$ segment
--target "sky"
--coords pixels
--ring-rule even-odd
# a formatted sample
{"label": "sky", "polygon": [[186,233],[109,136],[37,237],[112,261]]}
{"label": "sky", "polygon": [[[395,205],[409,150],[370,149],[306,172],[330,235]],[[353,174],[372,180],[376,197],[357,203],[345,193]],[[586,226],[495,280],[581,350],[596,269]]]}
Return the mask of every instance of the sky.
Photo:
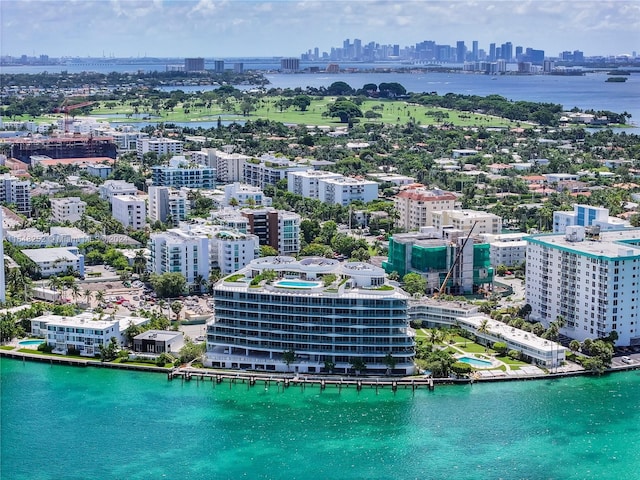
{"label": "sky", "polygon": [[488,51],[490,42],[499,44],[510,41],[515,45],[545,50],[546,55],[555,55],[564,50],[582,50],[586,56],[640,53],[640,0],[591,1],[587,0],[477,0],[473,1],[453,0],[277,0],[267,1],[245,0],[0,0],[0,55],[34,55],[94,57],[199,57],[211,58],[297,56],[317,46],[321,52],[342,46],[344,39],[360,38],[363,43],[398,44],[402,47],[426,40],[452,45],[463,39],[469,49],[473,40],[479,40],[479,47]]}

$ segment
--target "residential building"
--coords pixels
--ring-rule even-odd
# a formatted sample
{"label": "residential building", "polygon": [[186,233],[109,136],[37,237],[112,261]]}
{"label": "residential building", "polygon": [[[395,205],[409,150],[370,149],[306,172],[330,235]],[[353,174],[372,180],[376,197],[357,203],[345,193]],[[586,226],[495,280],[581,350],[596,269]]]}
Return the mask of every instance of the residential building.
{"label": "residential building", "polygon": [[[5,269],[3,265],[3,268],[0,268],[0,303],[5,303],[6,299],[6,290],[5,273]],[[4,264],[4,249],[3,242],[5,238],[4,236],[3,215],[3,211],[0,207],[0,258],[3,259]]]}
{"label": "residential building", "polygon": [[153,185],[158,186],[180,188],[184,187],[188,188],[207,189],[211,189],[215,188],[215,170],[209,167],[189,168],[159,166],[155,166],[151,168]]}
{"label": "residential building", "polygon": [[159,221],[165,223],[167,222],[176,225],[181,221],[186,220],[190,210],[190,203],[186,189],[175,189],[167,187],[153,186],[149,186],[148,211],[148,216],[151,222]]}
{"label": "residential building", "polygon": [[259,187],[264,190],[267,185],[275,185],[278,181],[287,179],[290,172],[304,171],[308,170],[309,165],[300,164],[282,157],[276,157],[272,155],[265,154],[258,159],[253,158],[243,164],[243,183]]}
{"label": "residential building", "polygon": [[100,355],[100,346],[106,346],[111,342],[111,338],[115,337],[119,347],[125,343],[125,330],[132,325],[142,325],[149,322],[148,318],[118,315],[102,318],[102,314],[91,312],[84,312],[78,315],[71,317],[56,315],[44,315],[31,320],[32,335],[45,338],[46,343],[54,348],[53,353],[69,354],[69,350],[78,351],[81,356],[93,357]]}
{"label": "residential building", "polygon": [[388,259],[381,264],[387,273],[397,272],[401,278],[408,273],[419,273],[427,282],[427,292],[437,292],[444,286],[446,292],[454,295],[476,293],[481,290],[492,290],[494,273],[490,261],[490,248],[488,244],[478,244],[470,237],[466,243],[467,234],[458,230],[450,230],[443,233],[449,238],[442,238],[442,233],[432,230],[419,233],[394,234],[389,241]]}
{"label": "residential building", "polygon": [[491,265],[495,267],[501,265],[511,267],[524,263],[526,258],[526,251],[527,243],[523,238],[528,235],[524,233],[509,233],[505,234],[486,234],[480,235],[484,242],[489,244],[490,248],[490,259]]}
{"label": "residential building", "polygon": [[580,226],[568,226],[564,234],[536,235],[527,237],[526,301],[532,308],[530,318],[547,326],[561,315],[566,321],[566,326],[559,331],[571,338],[581,341],[603,337],[614,331],[618,333],[617,346],[640,345],[640,229],[636,228],[601,232]]}
{"label": "residential building", "polygon": [[54,246],[66,247],[77,246],[91,240],[91,236],[76,227],[57,227],[50,227],[50,233],[43,232],[35,228],[29,228],[5,232],[5,239],[12,244],[19,247],[35,247],[44,248]]}
{"label": "residential building", "polygon": [[8,173],[0,174],[0,202],[15,205],[16,212],[31,216],[31,182],[28,180],[23,180]]}
{"label": "residential building", "polygon": [[221,210],[212,211],[209,220],[214,224],[223,226],[224,228],[236,230],[241,233],[249,233],[248,226],[250,220],[238,210],[232,209],[223,209]]}
{"label": "residential building", "polygon": [[281,68],[280,66],[281,71],[286,72],[296,72],[300,70],[300,58],[282,58],[280,61]]}
{"label": "residential building", "polygon": [[184,63],[184,72],[200,72],[205,70],[205,63],[204,58],[185,58]]}
{"label": "residential building", "polygon": [[155,138],[139,137],[136,141],[136,150],[138,159],[141,160],[146,153],[154,153],[159,156],[163,155],[167,155],[171,156],[176,155],[182,155],[183,151],[183,142],[181,141],[165,138]]}
{"label": "residential building", "polygon": [[439,230],[449,227],[469,233],[473,227],[473,234],[475,235],[488,233],[493,234],[501,233],[502,229],[502,218],[494,214],[486,212],[464,209],[462,210],[448,210],[434,211],[431,213],[432,219],[432,226]]}
{"label": "residential building", "polygon": [[564,233],[567,227],[575,225],[587,227],[591,226],[598,227],[601,231],[621,229],[632,227],[628,221],[618,218],[609,216],[609,209],[602,207],[597,207],[581,204],[574,204],[573,208],[573,212],[567,211],[555,211],[553,214],[553,233]]}
{"label": "residential building", "polygon": [[238,207],[270,206],[272,202],[271,197],[266,197],[263,192],[259,187],[243,184],[237,182],[230,184],[224,186],[224,207],[231,206],[231,203],[237,202]]}
{"label": "residential building", "polygon": [[136,335],[133,339],[133,351],[137,353],[144,353],[158,355],[164,353],[172,353],[177,354],[184,345],[184,336],[183,332],[159,330],[149,330]]}
{"label": "residential building", "polygon": [[[382,269],[366,263],[342,263],[330,259],[310,257],[297,261],[293,257],[279,256],[256,259],[236,274],[226,278],[214,285],[215,319],[208,324],[206,364],[215,368],[242,368],[271,372],[322,373],[330,363],[332,372],[347,374],[353,372],[352,363],[356,358],[365,361],[367,374],[388,374],[385,357],[390,353],[397,363],[392,373],[403,375],[413,374],[415,349],[412,331],[409,327],[407,310],[408,296],[404,291],[385,283],[385,275]],[[297,357],[289,365],[282,352],[293,350]],[[276,278],[266,280],[263,276],[268,271],[273,272]]]}
{"label": "residential building", "polygon": [[432,211],[453,210],[459,208],[460,204],[456,195],[450,192],[439,190],[430,190],[419,184],[403,190],[394,197],[394,208],[398,215],[398,218],[396,223],[397,227],[406,231],[416,230],[424,226],[432,225]]}
{"label": "residential building", "polygon": [[50,248],[28,249],[20,250],[25,255],[37,265],[43,278],[48,278],[54,275],[67,274],[67,272],[77,272],[80,276],[84,276],[84,256],[80,254],[77,247],[60,247],[56,248]]}
{"label": "residential building", "polygon": [[88,174],[94,176],[105,179],[112,173],[113,169],[112,165],[102,164],[91,164],[86,166],[86,170]]}
{"label": "residential building", "polygon": [[269,245],[276,249],[280,255],[290,255],[297,254],[300,250],[300,230],[301,216],[292,212],[270,208],[265,208],[261,209],[243,209],[240,213],[248,220],[247,226],[248,232],[258,237],[261,245]]}
{"label": "residential building", "polygon": [[110,205],[114,196],[123,195],[136,195],[138,191],[137,187],[132,183],[127,182],[123,180],[106,180],[99,188],[100,197],[109,201]]}
{"label": "residential building", "polygon": [[[496,342],[506,342],[508,350],[517,350],[523,358],[537,365],[547,368],[560,366],[565,360],[567,349],[560,344],[537,336],[531,333],[510,326],[506,324],[492,319],[479,313],[478,306],[461,302],[453,302],[423,298],[419,300],[411,300],[409,304],[409,317],[411,321],[420,320],[425,328],[460,328],[473,334],[479,343],[490,347]],[[478,328],[483,324],[487,327],[483,329]]]}
{"label": "residential building", "polygon": [[340,178],[325,178],[318,181],[319,194],[318,199],[325,203],[336,204],[346,206],[355,201],[360,201],[364,203],[370,202],[378,198],[378,183],[373,181],[360,179],[349,177],[342,177]]}
{"label": "residential building", "polygon": [[78,197],[65,197],[63,198],[51,198],[50,202],[51,204],[51,213],[53,221],[62,222],[69,221],[73,223],[79,221],[84,214],[85,214],[87,203],[83,201]]}
{"label": "residential building", "polygon": [[144,199],[138,196],[132,195],[119,195],[112,198],[112,216],[126,228],[130,228],[134,230],[140,230],[145,228],[146,224],[146,203]]}
{"label": "residential building", "polygon": [[301,195],[306,198],[310,198],[319,199],[319,181],[325,179],[343,178],[342,174],[318,170],[305,170],[303,171],[296,171],[288,173],[288,191],[295,194]]}
{"label": "residential building", "polygon": [[231,273],[240,269],[259,255],[259,241],[257,236],[238,232],[215,225],[188,225],[182,224],[180,228],[173,229],[163,232],[151,234],[149,245],[150,252],[149,269],[152,273],[181,272],[192,289],[199,290],[201,285],[200,280],[209,278],[211,270],[217,268],[224,274]]}
{"label": "residential building", "polygon": [[213,168],[215,168],[216,172],[217,180],[223,183],[239,182],[243,180],[244,163],[252,157],[241,154],[232,152],[232,148],[228,148],[223,151],[211,148],[205,148],[198,152],[193,152],[192,159],[199,164]]}

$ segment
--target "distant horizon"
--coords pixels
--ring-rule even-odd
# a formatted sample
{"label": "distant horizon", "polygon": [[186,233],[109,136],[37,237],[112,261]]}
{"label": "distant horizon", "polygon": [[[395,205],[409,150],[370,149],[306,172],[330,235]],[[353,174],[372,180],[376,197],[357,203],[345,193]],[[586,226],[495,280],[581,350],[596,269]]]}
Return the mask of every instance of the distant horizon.
{"label": "distant horizon", "polygon": [[629,55],[640,49],[640,2],[632,0],[609,1],[581,0],[548,1],[485,0],[481,2],[466,0],[351,0],[264,1],[168,0],[4,0],[0,5],[0,55],[13,57],[46,55],[57,58],[260,58],[299,57],[305,52],[318,48],[320,53],[342,47],[344,40],[359,38],[363,44],[398,45],[403,48],[428,40],[451,46],[464,39],[468,49],[477,40],[480,49],[488,50],[490,43],[505,43],[542,50],[551,58],[563,51],[581,50],[588,57]]}

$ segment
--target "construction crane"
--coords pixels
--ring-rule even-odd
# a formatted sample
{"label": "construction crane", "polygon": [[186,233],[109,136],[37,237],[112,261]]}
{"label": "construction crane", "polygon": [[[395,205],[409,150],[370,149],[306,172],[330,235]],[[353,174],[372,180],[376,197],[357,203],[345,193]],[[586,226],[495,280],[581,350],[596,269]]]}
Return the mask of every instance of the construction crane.
{"label": "construction crane", "polygon": [[64,113],[64,130],[66,134],[68,132],[69,118],[69,113],[73,110],[79,109],[97,103],[92,101],[87,101],[75,104],[69,105],[69,99],[66,97],[60,107],[56,107],[53,111],[55,113]]}
{"label": "construction crane", "polygon": [[473,231],[477,223],[478,222],[474,222],[469,232],[464,240],[455,257],[453,262],[444,279],[438,291],[434,294],[434,298],[436,298],[444,293],[446,288],[447,283],[451,277],[456,266]]}

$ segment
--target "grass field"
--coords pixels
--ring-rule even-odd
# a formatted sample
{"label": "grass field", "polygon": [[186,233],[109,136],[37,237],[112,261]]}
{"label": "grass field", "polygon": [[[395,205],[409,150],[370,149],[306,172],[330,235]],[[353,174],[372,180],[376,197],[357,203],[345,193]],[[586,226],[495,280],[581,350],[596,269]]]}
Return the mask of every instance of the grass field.
{"label": "grass field", "polygon": [[[280,97],[270,97],[260,100],[256,105],[256,109],[246,116],[241,115],[238,102],[231,102],[232,109],[224,110],[214,103],[211,108],[189,108],[187,114],[180,103],[171,111],[160,111],[158,116],[151,112],[134,113],[134,108],[129,104],[119,105],[111,109],[105,107],[106,102],[102,102],[91,111],[91,116],[114,121],[114,115],[118,115],[118,121],[135,122],[216,122],[219,116],[223,120],[246,120],[267,119],[288,124],[297,124],[321,126],[337,126],[341,125],[337,118],[326,117],[322,115],[327,109],[327,105],[335,101],[335,97],[327,97],[320,99],[313,99],[306,111],[300,111],[292,107],[281,111],[276,105]],[[426,107],[401,101],[377,100],[365,100],[360,107],[363,113],[374,111],[383,116],[373,119],[363,117],[359,119],[360,123],[404,124],[412,120],[422,125],[439,125],[445,122],[460,126],[510,127],[517,123],[497,117],[432,107]]]}

